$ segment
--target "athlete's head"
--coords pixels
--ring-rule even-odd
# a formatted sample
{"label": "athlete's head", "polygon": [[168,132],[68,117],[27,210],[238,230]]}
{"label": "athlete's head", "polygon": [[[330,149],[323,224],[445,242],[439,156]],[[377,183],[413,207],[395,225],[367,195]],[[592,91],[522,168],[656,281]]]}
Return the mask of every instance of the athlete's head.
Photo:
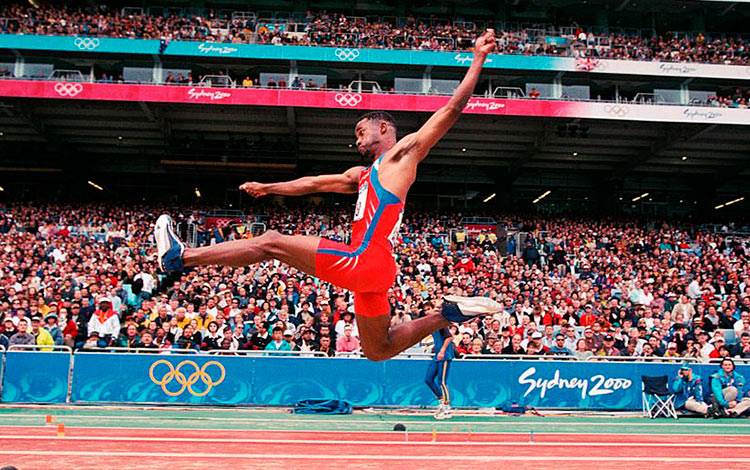
{"label": "athlete's head", "polygon": [[357,121],[355,125],[355,134],[357,150],[364,156],[369,159],[373,160],[377,158],[379,154],[396,144],[397,126],[396,121],[389,113],[382,111],[374,111],[362,115]]}

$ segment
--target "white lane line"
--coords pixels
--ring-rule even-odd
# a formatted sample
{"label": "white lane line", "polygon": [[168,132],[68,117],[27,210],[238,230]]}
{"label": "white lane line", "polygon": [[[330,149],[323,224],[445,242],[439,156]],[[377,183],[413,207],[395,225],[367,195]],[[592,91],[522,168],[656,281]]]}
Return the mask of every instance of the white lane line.
{"label": "white lane line", "polygon": [[449,446],[525,446],[544,447],[548,446],[583,447],[663,447],[734,448],[750,448],[750,441],[746,444],[724,443],[715,444],[711,443],[688,443],[684,442],[676,443],[640,442],[594,442],[538,441],[534,442],[526,441],[425,441],[349,440],[311,440],[289,439],[242,439],[220,438],[170,437],[134,437],[112,436],[63,436],[0,435],[1,440],[99,441],[148,442],[174,442],[185,443],[190,442],[212,444],[242,443],[247,444],[285,444],[345,445],[401,445],[412,446],[419,445],[432,446],[436,445]]}
{"label": "white lane line", "polygon": [[[389,416],[382,420],[366,420],[360,419],[342,420],[323,418],[300,419],[271,417],[263,418],[234,418],[212,417],[197,417],[188,415],[181,417],[160,417],[156,416],[140,417],[136,415],[109,415],[91,416],[55,414],[58,419],[97,420],[147,420],[151,423],[155,420],[168,421],[186,421],[249,422],[267,422],[274,421],[286,423],[332,423],[345,424],[350,426],[360,424],[394,424],[400,422],[406,424],[434,424],[433,420],[412,420],[413,416]],[[643,422],[629,422],[625,423],[611,422],[586,422],[550,421],[551,417],[545,417],[535,421],[515,421],[511,418],[502,415],[496,416],[476,416],[487,421],[450,421],[450,425],[474,425],[481,426],[488,425],[495,426],[500,425],[511,426],[524,425],[567,426],[575,427],[586,426],[643,427],[713,427],[750,428],[750,423],[691,423],[679,422],[657,423],[644,419]],[[4,418],[46,418],[45,414],[34,415],[18,414],[10,415],[0,414],[0,422]],[[428,418],[430,414],[423,417]]]}
{"label": "white lane line", "polygon": [[[14,450],[2,449],[0,455],[11,455],[67,457],[107,457],[111,458],[124,457],[157,457],[187,459],[203,458],[210,459],[261,459],[265,461],[269,459],[302,460],[359,460],[376,461],[380,460],[391,461],[395,460],[430,461],[467,461],[490,462],[517,461],[544,461],[559,462],[562,458],[566,461],[597,462],[623,462],[623,457],[585,456],[465,456],[439,455],[424,456],[404,455],[378,455],[344,454],[275,454],[264,453],[260,454],[214,453],[131,452],[99,451],[44,451]],[[723,463],[750,463],[750,458],[690,457],[665,457],[661,456],[645,457],[638,457],[626,456],[626,461],[653,462]]]}
{"label": "white lane line", "polygon": [[[387,430],[328,430],[324,431],[318,430],[288,429],[231,429],[188,427],[172,428],[152,427],[102,426],[96,426],[74,425],[67,429],[95,430],[100,431],[110,430],[145,431],[181,432],[185,431],[198,432],[247,433],[262,431],[262,432],[312,434],[373,434],[384,435],[388,434],[402,436],[402,432]],[[740,433],[703,434],[699,437],[691,434],[647,433],[585,433],[574,431],[535,431],[536,436],[588,436],[592,435],[603,436],[636,436],[650,438],[678,436],[685,439],[696,438],[703,440],[707,437],[718,438],[728,437],[732,438],[741,437],[750,437],[750,434]],[[467,429],[459,429],[452,431],[446,429],[451,422],[427,422],[423,425],[434,428],[441,434],[462,435],[467,434]],[[474,430],[471,435],[516,435],[529,436],[528,432],[522,431],[478,431]],[[54,429],[53,425],[5,425],[5,427],[0,426],[0,430],[18,428],[47,429]],[[432,435],[430,429],[420,431],[408,431],[412,435]],[[441,425],[446,427],[435,427]]]}

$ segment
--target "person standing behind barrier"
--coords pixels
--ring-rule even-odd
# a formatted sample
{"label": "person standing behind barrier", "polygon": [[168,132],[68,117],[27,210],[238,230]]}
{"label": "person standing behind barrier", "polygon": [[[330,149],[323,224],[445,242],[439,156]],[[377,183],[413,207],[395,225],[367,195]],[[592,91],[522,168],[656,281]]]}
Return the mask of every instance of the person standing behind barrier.
{"label": "person standing behind barrier", "polygon": [[20,345],[36,345],[36,337],[28,332],[28,326],[26,322],[20,322],[17,326],[17,332],[10,337],[8,343],[9,346]]}
{"label": "person standing behind barrier", "polygon": [[2,325],[0,325],[0,346],[7,348],[8,347],[10,338],[16,333],[16,329],[12,319],[10,316],[6,316],[4,320]]}
{"label": "person standing behind barrier", "polygon": [[88,324],[88,333],[90,336],[93,332],[97,332],[100,336],[99,347],[106,347],[112,345],[120,333],[120,321],[118,316],[111,307],[111,302],[107,297],[101,296],[98,300],[98,309],[92,314]]}
{"label": "person standing behind barrier", "polygon": [[680,369],[677,376],[674,380],[672,386],[672,391],[675,395],[675,409],[679,410],[682,409],[705,416],[708,416],[709,407],[703,400],[703,385],[700,376],[694,375],[692,369],[687,365],[683,365]]}
{"label": "person standing behind barrier", "polygon": [[[54,341],[49,333],[42,327],[41,329],[42,317],[36,314],[32,319],[32,329],[31,334],[33,334],[35,338],[35,344],[42,346],[53,346],[55,345]],[[44,348],[40,351],[52,351],[52,348]]]}
{"label": "person standing behind barrier", "polygon": [[735,371],[735,365],[733,360],[726,358],[721,361],[721,370],[711,375],[711,385],[713,402],[718,409],[714,416],[719,417],[725,414],[729,416],[735,417],[739,416],[750,408],[750,397],[748,397],[745,388],[745,378],[740,374]]}
{"label": "person standing behind barrier", "polygon": [[59,346],[63,344],[63,336],[61,331],[58,325],[58,315],[51,312],[46,314],[44,318],[45,323],[43,327],[50,335],[52,337],[54,344]]}
{"label": "person standing behind barrier", "polygon": [[[433,356],[426,373],[425,382],[439,401],[439,405],[434,417],[440,420],[450,418],[450,394],[447,385],[447,381],[451,363],[455,356],[453,340],[453,336],[448,328],[443,328],[432,333],[434,347],[433,352]],[[429,302],[425,307],[425,312],[428,316],[437,312]]]}

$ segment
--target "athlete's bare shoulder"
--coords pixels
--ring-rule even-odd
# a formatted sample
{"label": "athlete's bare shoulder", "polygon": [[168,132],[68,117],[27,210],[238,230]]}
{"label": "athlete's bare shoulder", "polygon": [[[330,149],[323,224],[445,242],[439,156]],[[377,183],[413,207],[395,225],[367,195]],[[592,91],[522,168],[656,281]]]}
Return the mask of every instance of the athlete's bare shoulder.
{"label": "athlete's bare shoulder", "polygon": [[397,142],[396,145],[386,152],[380,164],[379,171],[381,183],[384,187],[395,194],[403,201],[416,178],[416,173],[417,165],[409,157],[410,153],[414,150],[415,142],[414,134],[409,134]]}
{"label": "athlete's bare shoulder", "polygon": [[416,133],[411,133],[402,138],[389,150],[386,153],[383,160],[391,163],[400,162],[414,150],[417,144]]}

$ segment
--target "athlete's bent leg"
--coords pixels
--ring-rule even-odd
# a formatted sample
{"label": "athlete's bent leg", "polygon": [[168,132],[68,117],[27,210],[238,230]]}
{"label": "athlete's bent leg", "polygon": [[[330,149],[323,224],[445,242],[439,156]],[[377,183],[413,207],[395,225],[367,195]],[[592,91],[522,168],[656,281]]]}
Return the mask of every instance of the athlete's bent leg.
{"label": "athlete's bent leg", "polygon": [[315,276],[315,260],[316,252],[320,239],[312,236],[293,236],[283,235],[275,231],[267,231],[263,235],[253,238],[219,243],[208,247],[194,248],[185,248],[183,255],[183,261],[185,266],[217,265],[234,267],[247,266],[272,259],[276,259],[311,275]]}
{"label": "athlete's bent leg", "polygon": [[390,326],[390,311],[386,293],[366,293],[356,292],[355,297],[355,310],[361,343],[362,351],[367,358],[374,361],[385,361],[417,343],[433,332],[451,324],[441,315],[430,315],[408,322]]}

